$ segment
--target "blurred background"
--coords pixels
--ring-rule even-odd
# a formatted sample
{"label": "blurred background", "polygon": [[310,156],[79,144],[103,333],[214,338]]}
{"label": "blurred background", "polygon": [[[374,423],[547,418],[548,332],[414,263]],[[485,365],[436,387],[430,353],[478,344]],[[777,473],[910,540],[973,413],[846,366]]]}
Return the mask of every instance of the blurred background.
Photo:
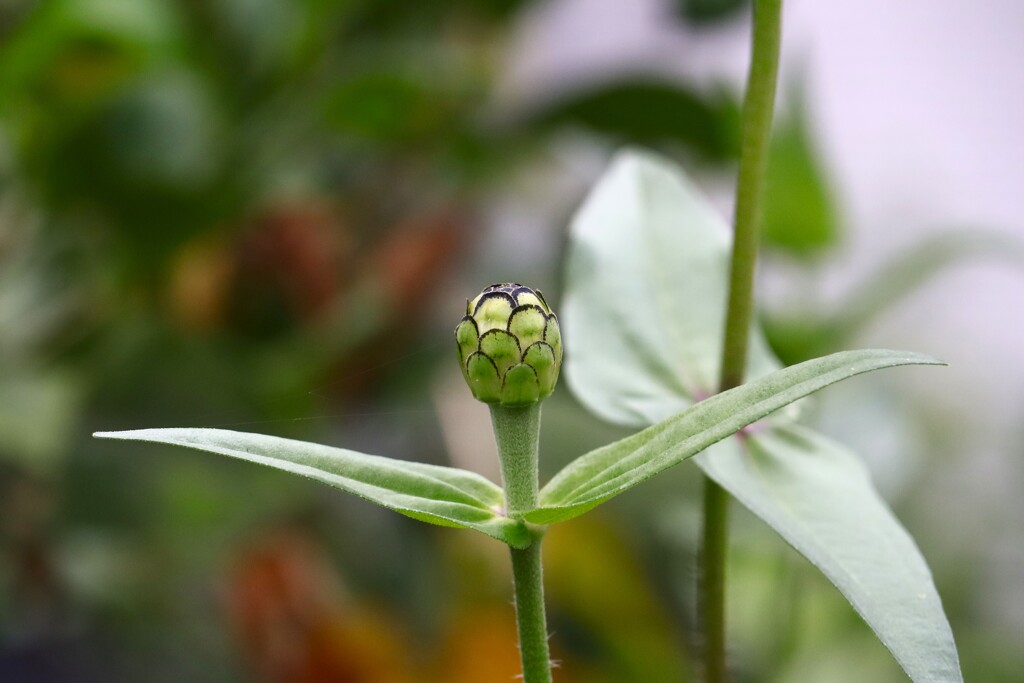
{"label": "blurred background", "polygon": [[[311,482],[198,453],[93,441],[91,431],[159,426],[219,426],[313,440],[389,456],[462,466],[497,477],[487,413],[461,385],[451,337],[464,300],[492,281],[527,281],[558,302],[567,219],[615,149],[625,143],[654,147],[682,162],[728,215],[735,170],[738,110],[748,55],[749,1],[721,0],[1,0],[0,5],[0,681],[13,682],[162,681],[304,683],[510,680],[519,671],[504,546],[480,535],[428,527]],[[759,289],[764,321],[778,355],[789,363],[841,348],[870,345],[921,350],[952,362],[947,370],[898,371],[851,381],[821,394],[812,418],[821,429],[855,447],[932,565],[970,681],[1019,682],[1024,663],[1024,218],[1024,5],[1014,0],[827,3],[789,0]],[[584,518],[553,529],[546,547],[549,608],[560,682],[694,681],[693,581],[700,489],[697,469],[685,465]],[[895,662],[832,587],[760,522],[737,508],[730,579],[733,658],[739,681],[904,681]],[[546,477],[570,459],[621,434],[586,415],[563,386],[546,404],[541,467]]]}

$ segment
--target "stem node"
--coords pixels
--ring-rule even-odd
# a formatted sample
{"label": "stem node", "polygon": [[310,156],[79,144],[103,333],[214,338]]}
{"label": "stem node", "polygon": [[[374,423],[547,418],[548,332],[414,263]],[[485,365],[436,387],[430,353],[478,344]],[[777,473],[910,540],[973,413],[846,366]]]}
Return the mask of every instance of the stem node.
{"label": "stem node", "polygon": [[[500,458],[508,517],[518,518],[538,505],[538,456],[540,413],[540,403],[521,407],[491,406],[491,415]],[[546,527],[527,524],[534,541],[524,549],[510,548],[513,572],[515,605],[524,683],[552,683],[544,601],[541,556],[541,543]]]}

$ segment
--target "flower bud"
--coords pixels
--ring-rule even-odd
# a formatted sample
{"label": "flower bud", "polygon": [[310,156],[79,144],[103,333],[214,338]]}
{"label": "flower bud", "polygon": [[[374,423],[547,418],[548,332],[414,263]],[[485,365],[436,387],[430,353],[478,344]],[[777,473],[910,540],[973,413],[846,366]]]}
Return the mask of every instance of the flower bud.
{"label": "flower bud", "polygon": [[486,403],[508,406],[524,406],[537,402],[551,394],[557,381],[562,359],[562,344],[557,318],[547,305],[541,292],[515,283],[490,285],[471,301],[467,301],[467,313],[455,330],[459,358],[463,374],[475,398]]}

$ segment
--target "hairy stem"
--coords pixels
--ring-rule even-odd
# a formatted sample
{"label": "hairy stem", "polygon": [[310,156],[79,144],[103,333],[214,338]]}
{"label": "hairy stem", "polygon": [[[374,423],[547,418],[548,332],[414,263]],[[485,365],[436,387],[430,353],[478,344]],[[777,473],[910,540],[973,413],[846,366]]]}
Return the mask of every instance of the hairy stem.
{"label": "hairy stem", "polygon": [[515,605],[524,683],[551,683],[552,679],[543,593],[541,554],[541,540],[539,536],[530,546],[524,549],[511,548],[511,553],[514,581]]}
{"label": "hairy stem", "polygon": [[[752,318],[754,278],[759,238],[764,180],[775,98],[781,31],[781,0],[755,0],[752,33],[752,55],[743,107],[739,172],[736,192],[735,225],[719,389],[724,391],[742,384],[745,374],[749,332]],[[710,479],[706,477],[704,497],[704,528],[700,560],[699,608],[704,634],[704,666],[706,683],[723,683],[728,680],[725,630],[725,570],[728,542],[728,516],[729,494]]]}
{"label": "hairy stem", "polygon": [[[492,422],[499,452],[508,517],[517,518],[536,507],[538,499],[538,455],[540,412],[540,403],[520,408],[491,406]],[[552,683],[551,670],[543,591],[541,552],[542,529],[535,529],[534,539],[529,547],[522,549],[510,548],[513,572],[515,605],[524,683]]]}
{"label": "hairy stem", "polygon": [[499,453],[503,484],[505,491],[507,516],[516,518],[536,507],[538,496],[538,458],[540,411],[540,402],[524,407],[505,407],[496,405],[491,407],[491,418]]}

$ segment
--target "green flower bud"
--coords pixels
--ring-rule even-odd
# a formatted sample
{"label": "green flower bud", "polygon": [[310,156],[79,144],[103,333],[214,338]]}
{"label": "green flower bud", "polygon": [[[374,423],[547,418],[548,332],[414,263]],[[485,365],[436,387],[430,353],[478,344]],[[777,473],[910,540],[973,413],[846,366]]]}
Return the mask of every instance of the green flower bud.
{"label": "green flower bud", "polygon": [[541,292],[515,283],[504,283],[489,286],[467,304],[467,313],[455,330],[458,353],[463,374],[474,396],[480,401],[505,406],[522,406],[532,404],[550,395],[557,381],[562,359],[562,344],[557,318],[548,306]]}

